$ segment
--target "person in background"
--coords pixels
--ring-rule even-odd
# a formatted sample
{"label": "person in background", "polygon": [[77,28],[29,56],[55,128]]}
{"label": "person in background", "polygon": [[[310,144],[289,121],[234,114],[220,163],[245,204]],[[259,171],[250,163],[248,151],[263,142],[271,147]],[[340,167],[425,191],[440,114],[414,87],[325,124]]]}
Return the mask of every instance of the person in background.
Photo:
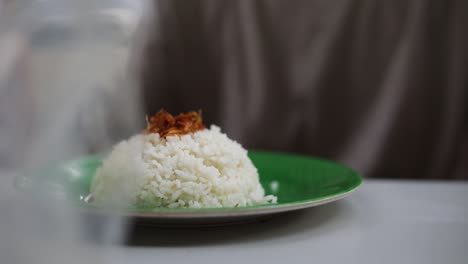
{"label": "person in background", "polygon": [[249,148],[300,153],[339,161],[356,169],[368,177],[445,179],[452,178],[468,178],[468,42],[466,31],[468,23],[468,1],[419,1],[327,1],[321,0],[279,1],[185,1],[157,1],[155,18],[143,56],[142,84],[148,113],[155,113],[160,107],[175,112],[201,108],[207,123],[218,123],[225,132]]}

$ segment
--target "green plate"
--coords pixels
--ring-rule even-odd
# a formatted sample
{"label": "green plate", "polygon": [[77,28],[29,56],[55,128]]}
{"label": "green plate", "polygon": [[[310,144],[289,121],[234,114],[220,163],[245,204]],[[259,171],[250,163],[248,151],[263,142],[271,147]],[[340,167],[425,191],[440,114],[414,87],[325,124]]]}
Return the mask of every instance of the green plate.
{"label": "green plate", "polygon": [[[259,172],[262,185],[267,193],[278,196],[278,203],[273,205],[257,206],[234,208],[182,209],[173,209],[161,208],[151,209],[135,208],[119,211],[100,208],[84,202],[89,193],[89,187],[96,170],[102,163],[102,156],[90,156],[69,162],[50,170],[41,177],[36,177],[33,183],[30,178],[24,177],[17,181],[17,186],[23,189],[34,190],[48,188],[59,197],[66,199],[79,209],[88,213],[99,214],[117,214],[131,217],[140,223],[156,225],[214,225],[235,223],[255,220],[273,214],[302,209],[335,201],[351,194],[362,182],[361,176],[351,169],[339,164],[330,161],[303,156],[268,152],[258,152],[250,151],[249,155]],[[26,188],[38,184],[45,188]]]}

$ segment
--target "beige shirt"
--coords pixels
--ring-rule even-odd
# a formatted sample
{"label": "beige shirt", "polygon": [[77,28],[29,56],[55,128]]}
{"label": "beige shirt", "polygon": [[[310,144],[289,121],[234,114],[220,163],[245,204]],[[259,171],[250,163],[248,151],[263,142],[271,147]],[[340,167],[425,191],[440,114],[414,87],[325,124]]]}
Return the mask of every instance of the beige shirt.
{"label": "beige shirt", "polygon": [[468,41],[466,31],[468,23],[468,1],[417,0],[413,1],[356,0],[236,1],[158,1],[157,11],[144,57],[143,84],[148,113],[163,108],[176,112],[202,108],[206,122],[218,124],[230,136],[249,148],[300,153],[335,160],[350,166],[370,177],[415,178],[468,178]]}

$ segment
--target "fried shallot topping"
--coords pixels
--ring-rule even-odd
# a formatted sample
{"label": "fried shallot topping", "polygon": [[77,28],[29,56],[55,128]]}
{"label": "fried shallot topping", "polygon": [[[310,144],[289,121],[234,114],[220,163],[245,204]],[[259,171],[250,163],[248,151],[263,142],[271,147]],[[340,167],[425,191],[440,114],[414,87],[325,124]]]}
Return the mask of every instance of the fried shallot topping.
{"label": "fried shallot topping", "polygon": [[186,113],[181,113],[176,116],[171,115],[171,114],[164,110],[161,110],[158,112],[147,121],[147,127],[144,132],[146,134],[154,133],[158,133],[162,139],[168,136],[181,135],[195,132],[204,129],[205,127],[202,121],[201,111],[197,112],[193,111]]}

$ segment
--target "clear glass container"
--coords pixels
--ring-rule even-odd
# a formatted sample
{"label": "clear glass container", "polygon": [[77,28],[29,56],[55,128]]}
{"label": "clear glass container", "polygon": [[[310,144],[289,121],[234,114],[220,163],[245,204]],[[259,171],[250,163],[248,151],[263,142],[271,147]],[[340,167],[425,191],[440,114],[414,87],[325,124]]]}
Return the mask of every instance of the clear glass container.
{"label": "clear glass container", "polygon": [[51,195],[60,198],[64,190],[45,189],[35,186],[34,199],[29,199],[13,188],[13,178],[23,181],[33,180],[35,172],[43,167],[76,157],[109,149],[112,144],[139,130],[145,118],[140,108],[140,93],[135,70],[131,63],[134,57],[139,55],[138,43],[141,39],[139,29],[143,20],[150,15],[149,1],[137,0],[13,0],[0,0],[0,212],[0,253],[3,263],[80,263],[119,262],[110,254],[106,255],[105,244],[120,243],[125,230],[125,221],[116,218],[87,220],[59,199],[47,199]]}

